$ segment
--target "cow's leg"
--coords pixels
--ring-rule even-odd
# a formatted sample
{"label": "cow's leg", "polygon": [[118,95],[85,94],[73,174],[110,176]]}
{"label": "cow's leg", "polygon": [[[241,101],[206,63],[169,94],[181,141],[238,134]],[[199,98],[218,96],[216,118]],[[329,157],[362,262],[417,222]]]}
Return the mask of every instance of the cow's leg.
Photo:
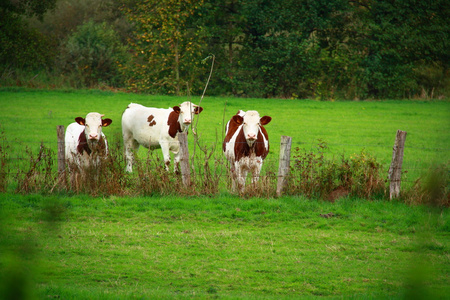
{"label": "cow's leg", "polygon": [[126,171],[131,173],[132,172],[132,168],[134,161],[134,152],[139,148],[139,144],[135,139],[127,135],[125,133],[123,137],[124,139],[125,156],[126,162]]}
{"label": "cow's leg", "polygon": [[164,162],[166,171],[170,171],[169,167],[170,165],[170,146],[168,142],[164,141],[160,142],[161,149],[163,154]]}
{"label": "cow's leg", "polygon": [[240,193],[243,193],[245,188],[245,183],[248,171],[245,167],[239,166],[241,167],[236,168],[237,172],[237,178],[238,188]]}
{"label": "cow's leg", "polygon": [[174,172],[177,174],[181,173],[180,172],[180,162],[181,158],[180,151],[176,152],[174,152]]}
{"label": "cow's leg", "polygon": [[238,169],[231,163],[230,171],[230,175],[232,183],[232,189],[231,189],[234,194],[236,191],[237,177],[237,173],[236,169]]}
{"label": "cow's leg", "polygon": [[260,173],[262,166],[262,160],[258,158],[256,161],[255,165],[252,168],[252,184],[256,184],[257,183],[259,179]]}

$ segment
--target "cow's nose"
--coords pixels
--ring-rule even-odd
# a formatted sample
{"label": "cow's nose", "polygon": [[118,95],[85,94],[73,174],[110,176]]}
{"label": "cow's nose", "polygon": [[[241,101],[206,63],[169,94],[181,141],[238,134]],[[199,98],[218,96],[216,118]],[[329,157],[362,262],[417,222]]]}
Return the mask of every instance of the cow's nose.
{"label": "cow's nose", "polygon": [[191,124],[191,119],[187,119],[187,117],[184,121],[185,124]]}
{"label": "cow's nose", "polygon": [[89,135],[89,139],[97,139],[98,138],[98,134],[96,133],[90,133]]}
{"label": "cow's nose", "polygon": [[256,134],[252,133],[248,133],[247,137],[248,137],[249,140],[256,140]]}

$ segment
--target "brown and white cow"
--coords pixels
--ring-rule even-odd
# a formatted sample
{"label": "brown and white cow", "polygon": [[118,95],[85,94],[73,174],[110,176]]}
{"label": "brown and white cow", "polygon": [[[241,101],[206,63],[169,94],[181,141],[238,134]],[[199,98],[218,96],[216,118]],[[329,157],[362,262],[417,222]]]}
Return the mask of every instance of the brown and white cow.
{"label": "brown and white cow", "polygon": [[[75,118],[76,122],[72,123],[67,127],[65,135],[65,156],[71,171],[81,171],[94,164],[96,166],[99,162],[101,157],[105,157],[108,152],[108,146],[106,137],[102,131],[102,128],[108,126],[112,123],[112,119],[103,119],[103,115],[96,112],[92,112],[87,114],[85,118],[79,117]],[[73,172],[71,175],[71,180],[73,180]]]}
{"label": "brown and white cow", "polygon": [[223,143],[223,151],[230,164],[233,188],[235,192],[237,183],[240,192],[243,192],[247,175],[249,171],[253,174],[252,183],[257,183],[263,162],[269,151],[269,140],[267,132],[263,126],[269,123],[273,119],[269,116],[265,116],[261,118],[257,111],[249,111],[245,112],[241,110],[233,116],[227,124],[226,129],[226,136]]}
{"label": "brown and white cow", "polygon": [[133,103],[129,104],[122,116],[122,129],[127,166],[126,170],[131,173],[134,157],[134,152],[138,149],[140,145],[150,149],[161,148],[163,154],[166,170],[169,170],[170,160],[170,151],[174,153],[174,170],[178,172],[178,167],[180,159],[178,133],[187,131],[193,120],[193,115],[201,113],[203,108],[190,102],[184,102],[181,104],[168,109],[146,107],[142,105]]}

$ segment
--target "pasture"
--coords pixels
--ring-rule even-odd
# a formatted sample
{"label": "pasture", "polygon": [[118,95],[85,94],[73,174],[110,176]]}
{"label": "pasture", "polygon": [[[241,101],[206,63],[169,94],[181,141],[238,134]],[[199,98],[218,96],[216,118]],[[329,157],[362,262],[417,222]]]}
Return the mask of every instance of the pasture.
{"label": "pasture", "polygon": [[[128,196],[106,193],[99,197],[62,191],[27,194],[16,193],[18,168],[27,171],[30,159],[44,143],[52,152],[50,168],[56,173],[56,125],[69,125],[75,118],[96,110],[114,121],[104,130],[113,151],[117,152],[119,168],[123,169],[120,120],[122,112],[130,102],[151,106],[167,108],[188,100],[184,97],[155,96],[95,91],[52,91],[13,89],[1,89],[0,94],[0,117],[1,145],[9,173],[7,191],[0,194],[0,293],[4,297],[22,295],[27,299],[59,298],[64,299],[148,299],[158,298],[241,299],[341,298],[400,299],[415,297],[422,299],[445,298],[449,295],[450,257],[450,215],[447,207],[430,207],[380,199],[341,198],[332,203],[295,194],[274,198],[269,194],[256,197],[239,197],[228,192],[225,172],[218,170],[218,192],[181,196],[171,179],[165,184],[170,193],[132,193]],[[199,118],[197,132],[200,146],[212,153],[211,161],[224,167],[221,145],[224,124],[238,110],[257,109],[261,115],[270,115],[273,121],[266,126],[272,147],[261,172],[268,174],[278,167],[279,144],[281,135],[292,136],[293,156],[296,148],[333,158],[358,155],[363,151],[380,162],[387,176],[396,130],[408,131],[405,150],[403,186],[409,187],[434,164],[444,165],[448,174],[450,131],[450,103],[446,101],[402,101],[324,102],[284,99],[248,99],[205,97],[201,104],[204,109]],[[194,136],[191,131],[188,136],[190,153],[202,153],[193,145]],[[138,156],[144,166],[148,158],[148,152],[141,147]],[[126,188],[142,189],[132,181]],[[162,156],[158,148],[152,155]],[[198,98],[192,97],[192,102],[199,104]]]}
{"label": "pasture", "polygon": [[450,272],[449,254],[450,240],[450,217],[448,209],[431,209],[424,206],[408,206],[402,203],[343,198],[333,203],[307,199],[303,197],[283,197],[275,199],[251,198],[247,199],[226,195],[214,197],[126,197],[52,196],[4,194],[1,196],[0,291],[2,295],[25,295],[24,299],[45,298],[75,299],[282,299],[324,297],[332,299],[445,299],[450,291],[448,283]]}
{"label": "pasture", "polygon": [[[450,103],[446,101],[399,101],[321,102],[310,100],[272,99],[248,99],[205,97],[200,105],[205,109],[194,122],[197,127],[199,145],[208,152],[212,152],[211,162],[224,161],[220,146],[224,136],[224,124],[240,109],[246,110],[257,109],[261,115],[270,115],[273,121],[267,126],[271,145],[270,151],[262,169],[262,174],[267,171],[276,172],[278,164],[280,136],[285,135],[292,136],[292,155],[297,151],[321,152],[328,157],[337,158],[342,156],[351,157],[363,153],[372,156],[379,162],[386,177],[391,160],[396,131],[400,129],[408,132],[406,140],[403,167],[403,187],[411,186],[419,177],[428,172],[430,167],[437,164],[447,166],[449,162],[450,128]],[[0,125],[12,172],[28,161],[26,150],[37,153],[42,143],[57,153],[56,125],[69,125],[75,117],[84,116],[89,112],[96,111],[113,120],[112,124],[104,130],[111,145],[118,145],[113,150],[117,156],[122,157],[121,114],[130,102],[134,102],[148,106],[168,108],[187,100],[199,104],[199,96],[189,99],[185,97],[155,96],[95,91],[54,91],[11,89],[2,89],[0,93],[0,102],[2,106],[0,117]],[[191,131],[188,136],[190,152],[192,156],[202,153],[200,147],[194,146],[194,136]],[[141,147],[138,156],[143,160],[147,155],[147,150]],[[161,157],[161,151],[157,150],[152,154]],[[219,184],[226,190],[224,180]],[[220,178],[224,178],[227,174],[220,174]],[[54,166],[56,170],[56,154]]]}

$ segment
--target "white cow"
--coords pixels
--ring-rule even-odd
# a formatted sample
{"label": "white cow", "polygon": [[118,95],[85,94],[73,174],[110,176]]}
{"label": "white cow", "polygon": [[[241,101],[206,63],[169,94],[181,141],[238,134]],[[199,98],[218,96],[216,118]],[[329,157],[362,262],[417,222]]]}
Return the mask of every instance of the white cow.
{"label": "white cow", "polygon": [[146,107],[142,105],[133,103],[129,104],[122,116],[122,129],[127,166],[126,170],[131,173],[134,157],[134,152],[138,149],[140,145],[150,149],[161,148],[163,154],[166,170],[169,170],[170,160],[170,151],[174,153],[174,169],[177,173],[180,159],[178,132],[186,132],[193,119],[193,115],[201,113],[203,108],[190,102],[184,102],[178,106],[167,109]]}
{"label": "white cow", "polygon": [[223,151],[230,164],[230,168],[232,180],[232,185],[233,192],[236,188],[236,183],[239,189],[239,192],[243,192],[247,175],[249,171],[252,173],[252,184],[258,181],[263,162],[269,151],[269,138],[266,130],[263,125],[267,124],[273,119],[269,116],[260,117],[258,111],[249,111],[245,112],[241,110],[227,122],[226,131],[226,136],[223,143]]}
{"label": "white cow", "polygon": [[106,137],[102,131],[102,128],[108,126],[112,123],[112,119],[102,119],[104,115],[94,112],[92,112],[87,114],[85,118],[79,117],[75,118],[76,122],[72,123],[67,127],[65,137],[65,154],[69,167],[76,168],[80,170],[84,169],[90,166],[92,162],[92,157],[96,157],[93,163],[98,163],[100,157],[107,155],[108,147]]}

